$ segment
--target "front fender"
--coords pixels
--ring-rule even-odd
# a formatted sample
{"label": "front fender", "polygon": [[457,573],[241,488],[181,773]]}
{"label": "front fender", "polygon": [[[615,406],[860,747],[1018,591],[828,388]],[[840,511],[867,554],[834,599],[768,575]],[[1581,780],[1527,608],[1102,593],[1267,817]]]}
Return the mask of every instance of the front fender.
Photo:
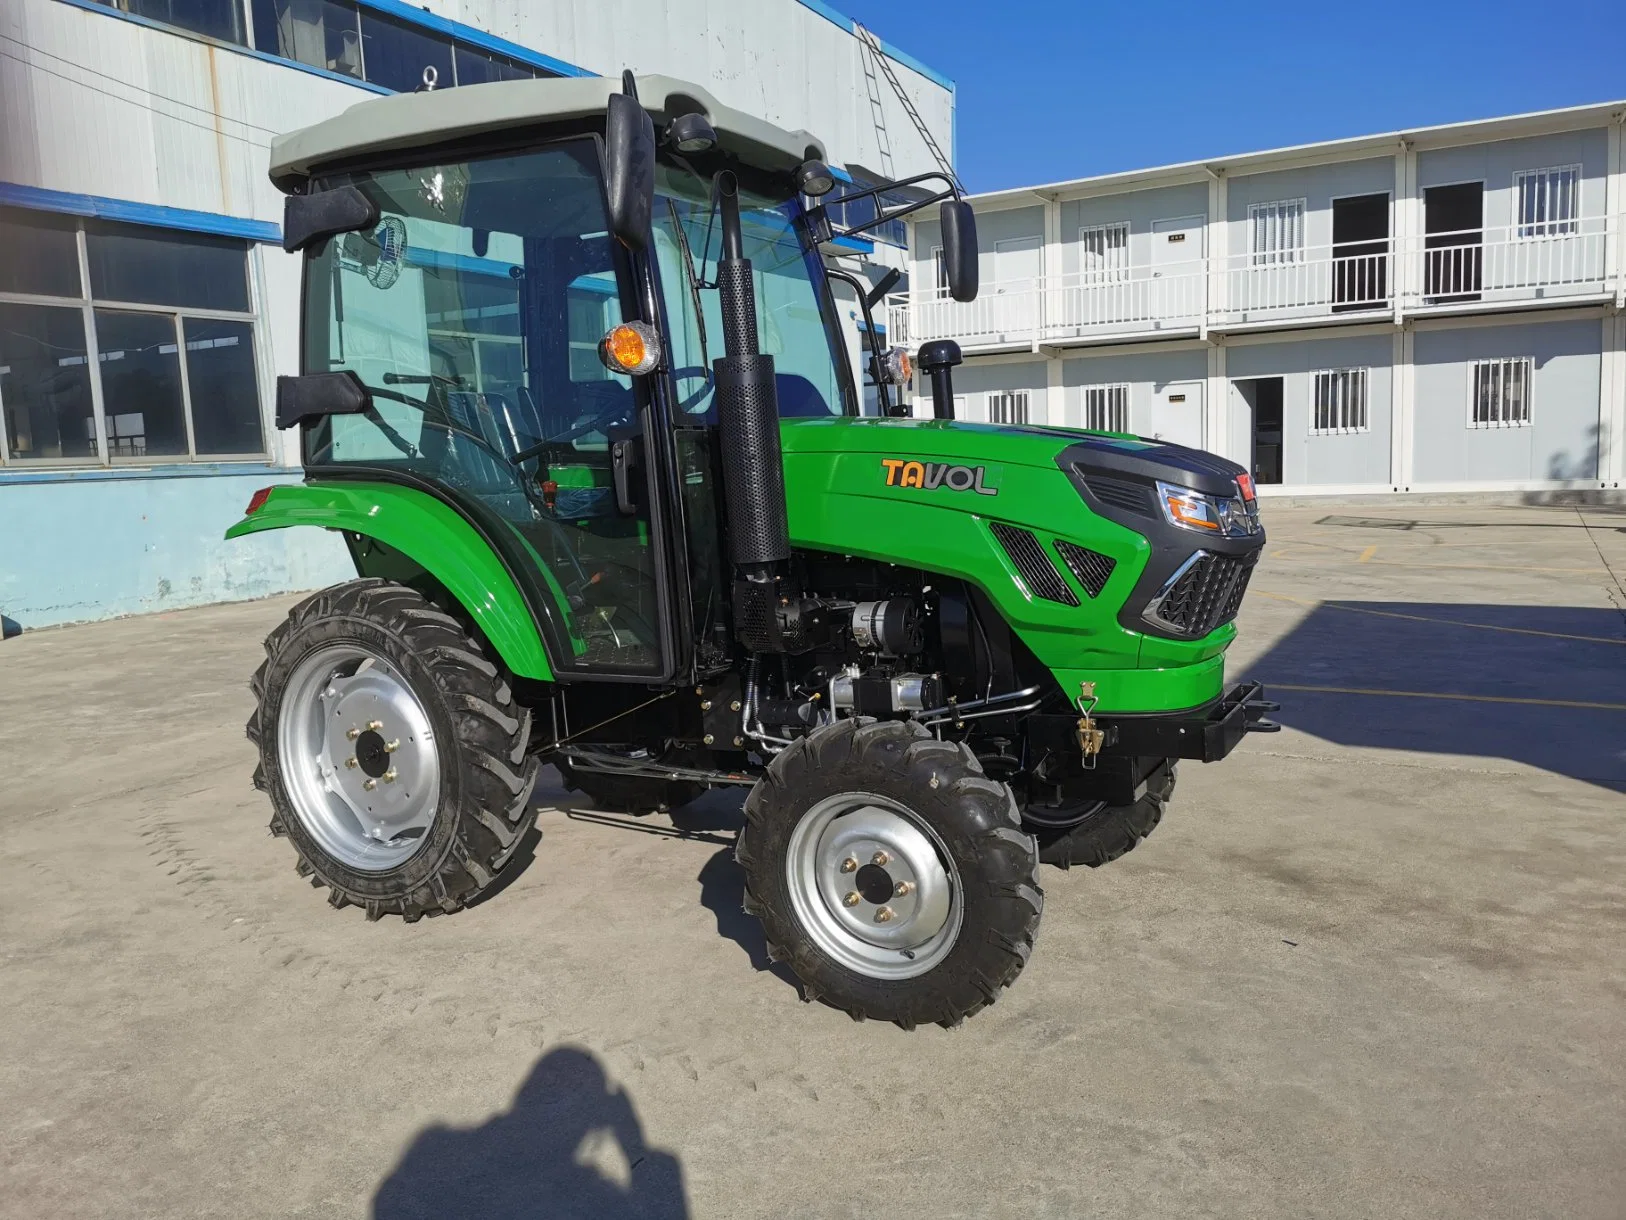
{"label": "front fender", "polygon": [[473,526],[452,508],[425,492],[388,483],[342,482],[276,486],[260,506],[225,532],[228,539],[272,529],[311,526],[365,535],[405,555],[440,582],[471,617],[510,671],[517,676],[548,681],[554,677],[542,640],[524,598],[503,563]]}

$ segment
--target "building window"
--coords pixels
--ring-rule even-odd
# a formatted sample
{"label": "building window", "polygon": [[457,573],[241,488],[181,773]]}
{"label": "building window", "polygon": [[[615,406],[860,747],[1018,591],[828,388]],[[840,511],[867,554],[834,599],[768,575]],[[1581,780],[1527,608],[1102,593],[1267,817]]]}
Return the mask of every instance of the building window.
{"label": "building window", "polygon": [[0,211],[0,242],[26,254],[0,270],[0,459],[8,463],[75,463],[263,457],[266,451],[247,264],[248,242],[223,238],[20,211]]}
{"label": "building window", "polygon": [[1029,391],[1025,390],[989,393],[987,397],[988,417],[990,423],[1023,425],[1028,423],[1029,399]]}
{"label": "building window", "polygon": [[1484,428],[1529,426],[1531,422],[1531,398],[1533,362],[1529,357],[1474,362],[1472,374],[1469,427]]}
{"label": "building window", "polygon": [[[911,202],[917,197],[908,190],[900,191],[883,191],[877,196],[864,197],[830,205],[831,218],[838,226],[849,230],[854,226],[872,222],[887,211]],[[874,241],[903,248],[907,247],[907,229],[904,219],[891,219],[876,225],[861,235]],[[879,184],[856,174],[853,178],[852,190],[869,189]]]}
{"label": "building window", "polygon": [[353,3],[338,3],[331,0],[252,0],[253,26],[256,46],[258,50],[356,79],[364,79],[358,11]]}
{"label": "building window", "polygon": [[110,8],[222,41],[243,44],[246,40],[240,4],[235,0],[97,0]]}
{"label": "building window", "polygon": [[1513,181],[1515,197],[1517,236],[1522,239],[1536,238],[1577,233],[1579,225],[1579,199],[1581,167],[1573,166],[1522,171],[1515,173]]}
{"label": "building window", "polygon": [[359,8],[354,0],[248,0],[257,50],[400,92],[418,91],[423,85],[425,68],[434,68],[436,88],[555,75],[520,62],[437,34],[418,25]]}
{"label": "building window", "polygon": [[1368,395],[1368,370],[1362,368],[1320,371],[1314,374],[1314,413],[1312,435],[1343,434],[1369,431]]}
{"label": "building window", "polygon": [[1127,222],[1086,227],[1080,230],[1081,263],[1084,282],[1093,283],[1119,281],[1129,279],[1128,244],[1129,227]]}
{"label": "building window", "polygon": [[1089,386],[1084,388],[1084,428],[1091,431],[1125,433],[1129,432],[1129,386],[1125,383],[1105,385]]}
{"label": "building window", "polygon": [[1305,199],[1249,205],[1249,219],[1252,262],[1256,266],[1300,261],[1303,256]]}

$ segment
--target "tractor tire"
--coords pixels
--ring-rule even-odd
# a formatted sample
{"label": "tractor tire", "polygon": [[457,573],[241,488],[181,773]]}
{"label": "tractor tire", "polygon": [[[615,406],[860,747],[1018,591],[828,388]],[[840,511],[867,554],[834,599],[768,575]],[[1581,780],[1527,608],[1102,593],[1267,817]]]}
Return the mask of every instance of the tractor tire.
{"label": "tractor tire", "polygon": [[1160,781],[1149,785],[1146,793],[1134,804],[1121,806],[1100,805],[1076,825],[1063,829],[1034,827],[1040,846],[1040,859],[1045,863],[1065,869],[1077,864],[1095,868],[1115,860],[1131,851],[1159,825],[1176,782],[1176,765],[1173,761]]}
{"label": "tractor tire", "polygon": [[257,703],[246,732],[260,753],[253,781],[272,801],[271,833],[288,839],[297,854],[296,870],[317,888],[327,888],[332,907],[361,906],[370,921],[394,913],[408,921],[458,911],[493,883],[536,820],[530,800],[540,764],[526,753],[531,713],[517,704],[503,674],[463,625],[411,588],[378,579],[364,579],[328,588],[299,603],[265,641],[267,657],[250,682]]}
{"label": "tractor tire", "polygon": [[802,983],[804,999],[822,1001],[858,1019],[889,1020],[906,1029],[934,1022],[949,1028],[993,1002],[1021,971],[1031,952],[1043,905],[1036,843],[1021,829],[1011,788],[988,778],[968,748],[937,740],[917,724],[843,719],[798,740],[778,754],[745,801],[745,821],[734,854],[746,873],[745,910],[762,921],[770,959],[786,963]]}
{"label": "tractor tire", "polygon": [[557,764],[564,787],[584,792],[598,810],[643,815],[654,813],[671,813],[694,801],[706,791],[705,786],[697,782],[620,775],[577,768],[567,759],[561,758]]}

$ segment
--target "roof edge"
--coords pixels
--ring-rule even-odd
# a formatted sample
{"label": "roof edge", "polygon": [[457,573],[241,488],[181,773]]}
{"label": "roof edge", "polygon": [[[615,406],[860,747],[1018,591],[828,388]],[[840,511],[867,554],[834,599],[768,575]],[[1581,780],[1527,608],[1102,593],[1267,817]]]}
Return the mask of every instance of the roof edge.
{"label": "roof edge", "polygon": [[1517,138],[1519,127],[1549,128],[1555,120],[1566,124],[1559,130],[1571,130],[1611,121],[1626,109],[1626,98],[1505,116],[1418,127],[1182,162],[970,194],[968,200],[985,203],[1020,202],[1030,196],[1117,187],[1132,187],[1167,180],[1175,182],[1233,172],[1239,168],[1267,167],[1273,162],[1285,162],[1336,152],[1358,153],[1368,150],[1376,154],[1405,142],[1449,143],[1452,137],[1465,142],[1483,142],[1507,132],[1509,138]]}

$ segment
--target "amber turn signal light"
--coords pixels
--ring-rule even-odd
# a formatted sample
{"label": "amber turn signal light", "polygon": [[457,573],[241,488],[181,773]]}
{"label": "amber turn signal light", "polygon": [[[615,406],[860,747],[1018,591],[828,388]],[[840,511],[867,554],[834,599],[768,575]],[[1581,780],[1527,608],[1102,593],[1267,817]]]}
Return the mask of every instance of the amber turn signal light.
{"label": "amber turn signal light", "polygon": [[660,360],[660,344],[658,334],[653,327],[641,322],[625,322],[612,327],[600,341],[598,351],[602,364],[612,372],[636,376],[650,373],[658,367]]}

